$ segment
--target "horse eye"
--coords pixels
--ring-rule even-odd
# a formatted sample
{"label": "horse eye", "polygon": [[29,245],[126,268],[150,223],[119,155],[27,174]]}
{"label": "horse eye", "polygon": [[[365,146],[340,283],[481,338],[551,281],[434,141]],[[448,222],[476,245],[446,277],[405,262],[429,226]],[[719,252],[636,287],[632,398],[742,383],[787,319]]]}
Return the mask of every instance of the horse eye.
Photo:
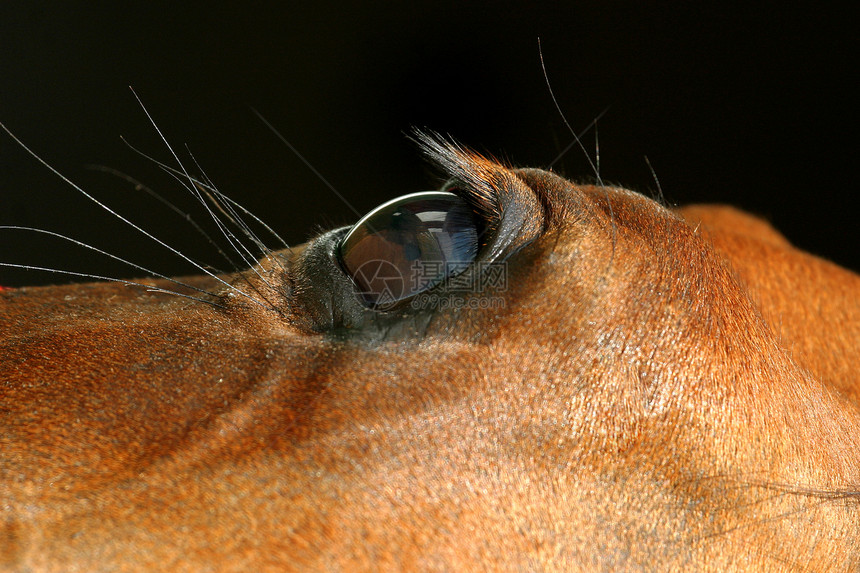
{"label": "horse eye", "polygon": [[478,231],[474,213],[466,202],[452,193],[435,191],[409,194],[384,203],[370,212],[358,221],[338,245],[338,255],[342,266],[355,284],[363,302],[373,308],[385,311],[400,302],[435,286],[447,278],[462,272],[474,261],[478,248]]}

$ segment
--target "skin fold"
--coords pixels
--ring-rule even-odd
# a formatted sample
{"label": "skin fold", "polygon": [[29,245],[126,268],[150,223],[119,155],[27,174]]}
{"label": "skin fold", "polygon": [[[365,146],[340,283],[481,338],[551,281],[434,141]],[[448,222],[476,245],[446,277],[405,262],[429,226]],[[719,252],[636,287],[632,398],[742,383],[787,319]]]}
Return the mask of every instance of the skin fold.
{"label": "skin fold", "polygon": [[547,171],[509,168],[452,145],[427,141],[426,152],[451,178],[450,187],[490,221],[476,262],[505,264],[506,284],[484,292],[458,293],[467,299],[494,296],[504,301],[499,307],[367,309],[354,295],[352,283],[330,256],[341,229],[259,262],[257,271],[222,276],[247,297],[206,276],[182,280],[210,295],[160,280],[142,282],[206,299],[208,303],[111,282],[0,291],[0,571],[494,570],[839,571],[860,569],[860,362],[860,276],[795,249],[766,222],[726,206],[693,206],[674,211],[630,190],[575,184]]}

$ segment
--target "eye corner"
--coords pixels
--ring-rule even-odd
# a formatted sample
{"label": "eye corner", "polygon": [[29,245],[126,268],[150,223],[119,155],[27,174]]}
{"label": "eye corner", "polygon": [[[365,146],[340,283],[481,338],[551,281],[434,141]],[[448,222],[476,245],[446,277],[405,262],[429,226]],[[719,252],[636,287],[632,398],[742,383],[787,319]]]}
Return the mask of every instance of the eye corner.
{"label": "eye corner", "polygon": [[[482,225],[480,237],[481,259],[490,262],[510,256],[522,247],[540,237],[546,229],[549,205],[545,204],[540,189],[536,189],[519,175],[519,170],[510,169],[500,165],[494,165],[494,169],[486,171],[480,180],[454,178],[442,188],[459,196],[469,205]],[[477,176],[478,172],[474,170],[473,175]]]}

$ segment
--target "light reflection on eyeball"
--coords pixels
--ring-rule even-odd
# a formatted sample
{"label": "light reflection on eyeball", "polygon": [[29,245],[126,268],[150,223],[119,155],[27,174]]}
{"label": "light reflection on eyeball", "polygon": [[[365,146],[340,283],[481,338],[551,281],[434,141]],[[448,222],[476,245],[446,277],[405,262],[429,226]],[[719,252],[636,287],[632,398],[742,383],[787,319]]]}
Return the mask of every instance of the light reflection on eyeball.
{"label": "light reflection on eyeball", "polygon": [[411,297],[434,287],[444,280],[465,270],[475,259],[478,249],[478,231],[475,214],[466,202],[452,193],[435,191],[409,194],[384,203],[360,219],[338,245],[338,254],[342,267],[352,279],[363,302],[371,308],[386,310]]}

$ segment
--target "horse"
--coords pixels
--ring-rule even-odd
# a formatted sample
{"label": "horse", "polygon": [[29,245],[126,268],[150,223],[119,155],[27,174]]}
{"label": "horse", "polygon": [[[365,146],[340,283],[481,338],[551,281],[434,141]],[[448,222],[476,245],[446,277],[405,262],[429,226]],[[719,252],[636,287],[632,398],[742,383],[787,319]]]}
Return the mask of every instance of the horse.
{"label": "horse", "polygon": [[860,276],[795,248],[764,220],[724,205],[674,208],[624,188],[572,182],[549,170],[513,167],[441,138],[424,135],[421,150],[448,178],[441,190],[395,198],[348,228],[331,230],[297,247],[266,252],[245,271],[2,290],[0,296],[0,569],[8,571],[557,570],[843,571],[860,569]]}

